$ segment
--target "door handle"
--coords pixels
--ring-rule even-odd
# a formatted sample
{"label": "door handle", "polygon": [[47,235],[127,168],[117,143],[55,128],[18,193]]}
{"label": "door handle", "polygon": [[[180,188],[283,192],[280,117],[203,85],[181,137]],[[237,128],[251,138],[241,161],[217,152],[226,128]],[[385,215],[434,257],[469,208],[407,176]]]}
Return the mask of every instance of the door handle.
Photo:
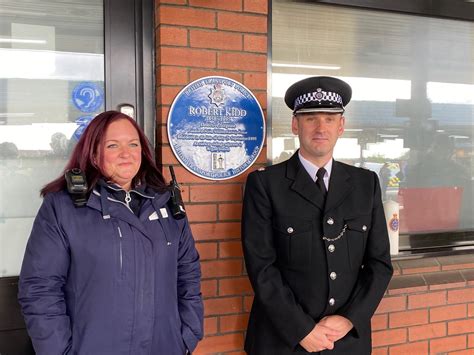
{"label": "door handle", "polygon": [[119,111],[124,114],[129,116],[134,119],[135,119],[135,109],[133,105],[127,104],[122,104],[118,106]]}

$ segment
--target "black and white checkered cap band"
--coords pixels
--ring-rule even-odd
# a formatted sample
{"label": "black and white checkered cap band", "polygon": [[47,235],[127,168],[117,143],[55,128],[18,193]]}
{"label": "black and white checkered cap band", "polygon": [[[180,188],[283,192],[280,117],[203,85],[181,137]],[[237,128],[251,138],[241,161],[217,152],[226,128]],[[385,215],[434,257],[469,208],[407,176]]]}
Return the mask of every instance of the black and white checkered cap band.
{"label": "black and white checkered cap band", "polygon": [[342,97],[338,94],[334,92],[324,91],[318,88],[316,92],[307,93],[300,96],[295,99],[294,106],[294,111],[298,110],[302,106],[306,103],[311,102],[323,102],[321,101],[331,102],[339,104],[343,107]]}

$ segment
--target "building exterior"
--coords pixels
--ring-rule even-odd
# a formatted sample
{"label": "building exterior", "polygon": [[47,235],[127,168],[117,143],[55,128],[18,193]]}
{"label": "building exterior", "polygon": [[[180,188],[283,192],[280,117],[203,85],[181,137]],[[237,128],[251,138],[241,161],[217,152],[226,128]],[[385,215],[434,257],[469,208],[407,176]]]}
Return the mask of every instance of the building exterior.
{"label": "building exterior", "polygon": [[[130,8],[105,7],[105,34],[84,52],[99,54],[87,60],[106,62],[100,74],[91,74],[82,81],[96,82],[99,88],[105,88],[105,101],[96,110],[108,109],[131,103],[135,115],[155,144],[156,158],[169,180],[168,166],[174,166],[200,254],[203,275],[202,286],[205,310],[205,337],[196,350],[195,354],[243,354],[243,343],[252,297],[252,290],[245,271],[240,240],[240,225],[242,200],[246,177],[250,171],[277,161],[277,156],[286,151],[294,151],[295,145],[284,132],[284,118],[291,119],[283,110],[274,91],[279,78],[273,74],[294,74],[272,65],[276,63],[309,64],[304,60],[294,61],[291,53],[277,52],[286,45],[282,35],[290,32],[308,19],[303,17],[283,18],[285,6],[302,6],[332,13],[334,21],[342,16],[362,16],[379,10],[410,14],[418,24],[424,18],[449,19],[459,24],[470,36],[463,39],[468,48],[464,72],[468,78],[461,80],[456,68],[447,66],[446,70],[456,72],[454,83],[466,83],[473,87],[474,37],[474,4],[464,1],[444,7],[448,1],[424,2],[402,9],[386,1],[379,2],[377,9],[370,1],[339,1],[195,0],[156,0],[152,1],[131,1]],[[473,220],[471,215],[465,218],[467,226],[421,233],[416,230],[406,230],[408,237],[400,238],[401,253],[393,258],[395,275],[373,319],[373,354],[474,354],[474,277]],[[244,84],[257,98],[267,118],[268,131],[266,144],[255,164],[243,174],[229,180],[211,181],[195,176],[183,167],[175,157],[168,141],[166,122],[173,99],[184,86],[194,80],[211,75],[225,76]],[[4,266],[0,260],[0,292],[0,354],[28,353],[29,349],[14,298],[16,292],[15,267]],[[8,228],[10,221],[7,206],[1,202],[0,252],[7,266],[7,253],[20,255],[22,246],[6,241],[12,230],[27,237],[28,225]],[[471,182],[474,172],[472,160],[474,116],[474,102],[470,99],[467,113],[456,107],[463,120],[459,121],[468,138],[458,149],[469,162]],[[382,130],[384,124],[355,120],[348,137],[361,141],[376,142],[371,136],[389,133]],[[21,91],[23,83],[11,81],[17,77],[3,75],[1,96],[17,97],[20,103],[2,102],[4,112],[17,112],[24,97],[10,92]],[[4,201],[10,196],[4,179],[32,179],[22,170],[17,176],[6,175],[20,165],[13,148],[11,161],[2,156],[4,169],[0,183]],[[339,40],[357,40],[355,35],[362,25],[353,22],[333,41],[336,48]],[[135,21],[130,28],[143,30],[138,39],[122,28],[122,19],[135,10]],[[355,103],[354,117],[375,115],[372,106],[369,111],[361,99]],[[54,169],[59,171],[66,151],[60,137],[56,135],[59,159],[53,160]],[[112,88],[121,77],[131,92],[110,93],[106,88]],[[35,194],[50,176],[45,173],[27,194]],[[144,53],[121,61],[119,55],[111,57],[112,53]],[[357,126],[367,124],[371,127],[367,136],[360,135]],[[18,126],[20,116],[0,115],[0,130],[10,125],[8,121],[1,123],[2,117],[15,117]],[[126,42],[125,38],[133,42],[126,50],[115,47],[116,42]],[[362,164],[364,147],[360,147],[360,157],[343,157]],[[444,239],[448,236],[449,242],[433,245],[425,240]],[[336,72],[328,74],[351,77],[356,75],[351,72]],[[37,169],[52,168],[49,160]],[[453,30],[448,22],[439,32]],[[341,11],[357,11],[356,15],[337,13]],[[75,52],[63,43],[63,52]],[[425,138],[419,135],[410,139],[418,142]],[[21,28],[11,32],[11,36],[26,30]],[[414,123],[408,120],[403,129],[410,128]],[[443,112],[442,103],[432,111]],[[413,98],[418,89],[413,85],[411,92]],[[319,54],[308,49],[310,58]],[[436,126],[428,135],[444,128]],[[45,36],[55,37],[54,33],[46,31]],[[375,42],[373,51],[384,42]],[[379,115],[384,123],[391,118]],[[34,215],[34,209],[27,214],[30,220]],[[421,245],[422,253],[417,253],[416,245]],[[11,344],[12,338],[19,345],[14,348]],[[56,43],[59,48],[61,39],[56,35]],[[351,65],[355,67],[362,65],[355,60]],[[69,116],[78,117],[80,113],[75,111]],[[117,19],[113,17],[114,12],[122,14]],[[413,70],[419,73],[420,67],[414,66]],[[82,16],[80,11],[70,16]],[[74,134],[75,126],[67,132]],[[403,111],[403,103],[396,110]],[[438,252],[429,253],[430,247]],[[386,193],[395,193],[393,188]]]}

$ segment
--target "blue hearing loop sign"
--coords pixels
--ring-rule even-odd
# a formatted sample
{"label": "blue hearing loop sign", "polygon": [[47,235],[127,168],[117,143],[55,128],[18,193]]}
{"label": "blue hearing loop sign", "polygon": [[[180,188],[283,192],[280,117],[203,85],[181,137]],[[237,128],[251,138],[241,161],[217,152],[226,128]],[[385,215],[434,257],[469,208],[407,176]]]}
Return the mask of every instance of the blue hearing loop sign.
{"label": "blue hearing loop sign", "polygon": [[75,107],[82,112],[89,113],[95,112],[101,107],[104,102],[104,93],[102,88],[98,84],[91,82],[82,82],[75,86],[72,92],[72,101]]}

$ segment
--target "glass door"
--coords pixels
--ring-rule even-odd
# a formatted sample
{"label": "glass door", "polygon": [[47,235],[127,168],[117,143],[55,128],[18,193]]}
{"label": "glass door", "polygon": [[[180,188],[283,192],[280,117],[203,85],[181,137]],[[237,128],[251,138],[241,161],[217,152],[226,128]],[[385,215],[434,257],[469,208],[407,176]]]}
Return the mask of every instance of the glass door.
{"label": "glass door", "polygon": [[0,354],[26,354],[30,352],[23,322],[16,299],[17,283],[25,247],[35,216],[42,201],[38,193],[42,187],[61,173],[70,153],[86,126],[95,115],[107,109],[121,109],[134,116],[146,131],[149,138],[153,139],[152,50],[153,46],[152,1],[131,0],[116,2],[105,0],[0,0]]}
{"label": "glass door", "polygon": [[18,275],[27,238],[37,211],[42,201],[38,192],[45,183],[54,179],[63,169],[70,152],[87,123],[98,113],[104,110],[104,58],[103,7],[102,0],[82,0],[71,2],[59,2],[52,0],[23,2],[3,0],[0,24],[0,231],[0,277]]}

